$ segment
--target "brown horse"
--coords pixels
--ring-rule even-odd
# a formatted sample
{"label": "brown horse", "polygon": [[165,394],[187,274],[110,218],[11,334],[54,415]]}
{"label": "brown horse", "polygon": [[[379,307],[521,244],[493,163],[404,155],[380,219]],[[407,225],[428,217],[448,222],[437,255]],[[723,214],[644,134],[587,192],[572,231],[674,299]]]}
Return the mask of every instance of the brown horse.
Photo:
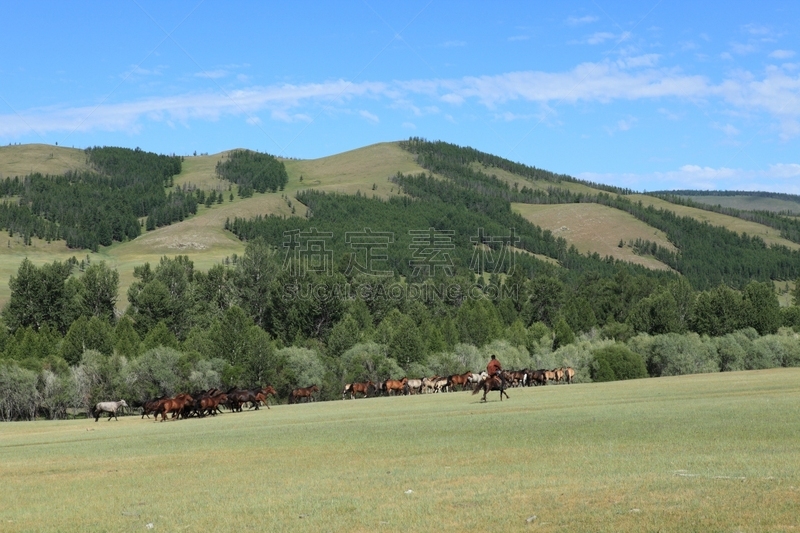
{"label": "brown horse", "polygon": [[459,385],[462,387],[462,391],[466,390],[467,386],[470,382],[470,378],[472,377],[472,372],[468,371],[466,373],[459,375],[452,375],[447,378],[447,386],[451,391],[455,391],[455,386]]}
{"label": "brown horse", "polygon": [[566,367],[565,372],[565,377],[566,381],[568,384],[572,384],[574,379],[575,373],[574,369],[570,367]]}
{"label": "brown horse", "polygon": [[167,414],[172,413],[172,418],[178,417],[185,407],[192,404],[193,399],[189,394],[183,393],[171,399],[164,400],[157,406],[154,417],[156,422],[158,419],[158,415],[161,414],[162,418],[162,423],[166,418]]}
{"label": "brown horse", "polygon": [[389,379],[384,382],[383,388],[389,396],[390,395],[399,393],[403,393],[405,386],[408,380],[407,377],[404,377],[400,380],[395,380]]}
{"label": "brown horse", "polygon": [[257,390],[256,394],[256,398],[265,404],[269,410],[270,408],[268,398],[271,395],[274,399],[277,395],[277,391],[271,385],[267,385],[267,386]]}
{"label": "brown horse", "polygon": [[369,381],[362,383],[352,383],[350,391],[351,398],[356,399],[358,394],[362,394],[364,398],[368,397],[371,391],[375,391],[376,388],[373,382]]}
{"label": "brown horse", "polygon": [[496,390],[500,391],[500,398],[502,403],[503,395],[510,399],[505,391],[506,385],[504,380],[497,376],[491,376],[480,381],[473,389],[473,395],[477,394],[483,389],[483,396],[480,402],[486,402],[487,393],[492,390]]}
{"label": "brown horse", "polygon": [[160,403],[169,398],[166,396],[161,396],[161,397],[147,401],[144,404],[142,408],[142,420],[146,415],[148,419],[150,414],[155,413]]}
{"label": "brown horse", "polygon": [[297,388],[292,390],[289,397],[289,403],[299,403],[304,398],[306,402],[313,401],[313,393],[319,391],[318,385],[314,384],[308,387],[302,388]]}

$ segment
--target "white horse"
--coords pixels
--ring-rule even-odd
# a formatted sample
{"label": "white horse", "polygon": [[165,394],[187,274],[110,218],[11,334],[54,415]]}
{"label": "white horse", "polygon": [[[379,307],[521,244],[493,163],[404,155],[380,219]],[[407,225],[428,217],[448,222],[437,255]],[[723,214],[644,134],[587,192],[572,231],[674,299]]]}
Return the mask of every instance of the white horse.
{"label": "white horse", "polygon": [[419,379],[409,379],[407,382],[407,386],[411,394],[414,394],[422,392],[423,384],[423,380]]}
{"label": "white horse", "polygon": [[120,407],[129,407],[125,400],[121,400],[116,402],[101,402],[96,404],[92,411],[92,415],[95,417],[95,421],[97,422],[101,414],[105,412],[109,413],[108,421],[109,419],[109,422],[112,416],[118,421],[116,413]]}

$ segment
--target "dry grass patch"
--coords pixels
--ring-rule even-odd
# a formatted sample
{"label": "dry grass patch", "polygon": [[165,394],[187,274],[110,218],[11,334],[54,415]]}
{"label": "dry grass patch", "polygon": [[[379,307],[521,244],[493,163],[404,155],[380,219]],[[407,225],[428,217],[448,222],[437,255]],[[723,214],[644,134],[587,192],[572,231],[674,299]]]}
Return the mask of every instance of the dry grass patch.
{"label": "dry grass patch", "polygon": [[779,244],[794,250],[800,249],[800,244],[794,243],[781,237],[779,230],[753,222],[747,221],[739,218],[695,208],[678,205],[650,196],[634,194],[626,197],[634,202],[641,201],[644,206],[652,205],[657,209],[664,209],[672,211],[680,216],[688,216],[702,222],[707,222],[712,225],[719,226],[738,233],[746,233],[751,236],[759,236],[768,244]]}
{"label": "dry grass patch", "polygon": [[580,183],[565,181],[557,183],[544,180],[530,180],[522,176],[512,173],[500,168],[492,167],[488,167],[474,160],[469,166],[476,171],[481,171],[489,176],[494,175],[502,181],[513,187],[516,182],[521,190],[524,185],[529,188],[547,191],[548,188],[554,187],[568,190],[574,193],[596,194],[604,192]]}
{"label": "dry grass patch", "polygon": [[758,210],[776,212],[789,212],[796,213],[800,212],[800,203],[794,201],[777,198],[745,195],[727,196],[684,196],[682,197],[693,201],[699,203],[709,204],[714,206],[718,205],[741,210]]}
{"label": "dry grass patch", "polygon": [[22,176],[37,172],[44,174],[62,174],[71,170],[89,170],[84,151],[80,149],[67,148],[42,144],[26,144],[0,147],[0,178]]}
{"label": "dry grass patch", "polygon": [[[285,191],[292,193],[304,189],[311,189],[348,194],[354,194],[358,191],[370,197],[386,198],[400,194],[398,187],[387,180],[398,172],[407,173],[427,172],[415,162],[413,155],[399,147],[396,143],[381,143],[334,155],[312,160],[283,160],[290,179]],[[377,189],[373,190],[373,185],[377,185]],[[302,175],[303,181],[298,181]]]}
{"label": "dry grass patch", "polygon": [[198,188],[204,190],[227,191],[230,182],[218,178],[215,171],[217,162],[224,160],[230,151],[225,151],[217,154],[202,156],[185,156],[182,165],[182,172],[174,178],[174,185],[179,186],[186,184],[194,185]]}
{"label": "dry grass patch", "polygon": [[[549,230],[557,237],[562,237],[572,244],[582,253],[597,253],[602,257],[609,256],[654,269],[670,269],[655,258],[636,255],[628,245],[629,240],[645,239],[671,249],[675,249],[662,232],[648,225],[623,211],[598,204],[550,204],[542,205],[513,203],[512,208],[532,223]],[[625,246],[618,247],[620,240],[624,240]]]}

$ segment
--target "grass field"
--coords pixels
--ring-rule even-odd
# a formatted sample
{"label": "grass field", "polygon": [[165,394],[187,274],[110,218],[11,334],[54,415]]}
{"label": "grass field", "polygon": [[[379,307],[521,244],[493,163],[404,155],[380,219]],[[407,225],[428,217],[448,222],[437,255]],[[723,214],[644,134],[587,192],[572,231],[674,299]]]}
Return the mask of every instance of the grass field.
{"label": "grass field", "polygon": [[796,214],[800,213],[800,203],[785,199],[742,195],[740,196],[682,196],[695,202],[733,208],[741,210],[759,210],[777,212],[790,212]]}
{"label": "grass field", "polygon": [[62,174],[70,170],[88,170],[85,153],[81,149],[67,148],[42,144],[26,144],[0,147],[0,179],[17,176],[22,177],[29,174],[37,172],[44,174]]}
{"label": "grass field", "polygon": [[599,384],[567,385],[509,390],[510,399],[500,403],[495,392],[486,405],[463,393],[276,406],[272,409],[160,424],[130,416],[117,422],[85,420],[8,423],[0,426],[0,473],[5,487],[0,502],[0,529],[6,532],[143,531],[151,523],[155,531],[677,531],[788,531],[800,528],[800,368],[702,375]]}
{"label": "grass field", "polygon": [[[572,244],[582,253],[597,253],[602,257],[609,256],[654,269],[669,269],[669,267],[652,257],[636,255],[628,245],[629,240],[643,239],[649,240],[671,249],[675,249],[662,232],[638,220],[631,215],[620,210],[597,204],[524,204],[514,203],[511,208],[534,224],[551,231],[557,237],[562,237]],[[621,249],[618,245],[621,238],[626,243]]]}
{"label": "grass field", "polygon": [[800,249],[800,244],[794,243],[781,237],[779,230],[735,217],[694,208],[674,204],[651,196],[634,194],[626,197],[635,203],[641,200],[644,206],[653,205],[656,209],[664,208],[672,211],[681,216],[688,216],[700,221],[709,223],[715,226],[721,226],[738,233],[746,233],[751,236],[758,235],[768,244],[778,244],[786,246],[791,249]]}

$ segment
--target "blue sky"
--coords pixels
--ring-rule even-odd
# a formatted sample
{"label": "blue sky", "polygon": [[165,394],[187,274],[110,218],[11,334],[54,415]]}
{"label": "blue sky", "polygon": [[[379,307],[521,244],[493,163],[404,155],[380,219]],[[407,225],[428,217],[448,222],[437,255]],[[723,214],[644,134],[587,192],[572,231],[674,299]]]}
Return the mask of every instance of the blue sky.
{"label": "blue sky", "polygon": [[800,1],[734,2],[663,1],[457,2],[434,0],[321,2],[137,2],[41,2],[5,3],[0,32],[0,144],[40,142],[79,147],[102,145],[137,147],[161,153],[192,154],[243,147],[289,157],[316,158],[371,144],[417,136],[465,145],[556,172],[640,190],[685,188],[765,190],[800,193]]}

